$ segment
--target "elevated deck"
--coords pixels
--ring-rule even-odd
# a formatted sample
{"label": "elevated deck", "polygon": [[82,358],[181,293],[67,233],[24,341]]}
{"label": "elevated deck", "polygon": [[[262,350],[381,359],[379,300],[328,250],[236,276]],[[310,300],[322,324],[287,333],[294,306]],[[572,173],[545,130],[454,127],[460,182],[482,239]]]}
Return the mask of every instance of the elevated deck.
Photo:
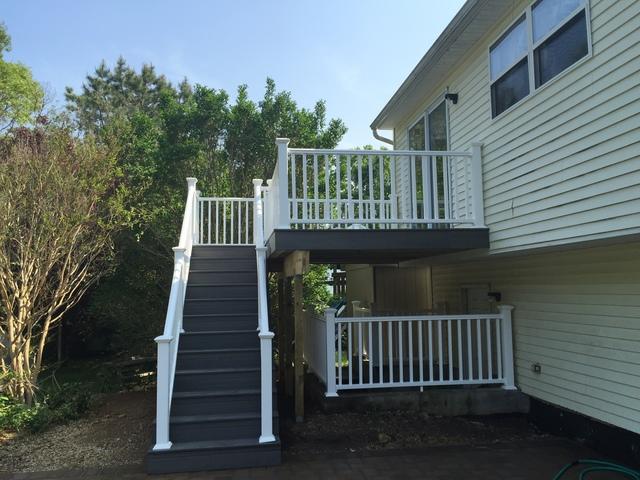
{"label": "elevated deck", "polygon": [[373,264],[396,263],[402,261],[473,249],[488,248],[489,242],[489,231],[485,228],[467,228],[447,229],[390,229],[380,230],[358,229],[298,230],[274,230],[267,241],[269,264],[272,269],[277,269],[285,257],[290,253],[297,250],[309,251],[311,263],[366,263]]}

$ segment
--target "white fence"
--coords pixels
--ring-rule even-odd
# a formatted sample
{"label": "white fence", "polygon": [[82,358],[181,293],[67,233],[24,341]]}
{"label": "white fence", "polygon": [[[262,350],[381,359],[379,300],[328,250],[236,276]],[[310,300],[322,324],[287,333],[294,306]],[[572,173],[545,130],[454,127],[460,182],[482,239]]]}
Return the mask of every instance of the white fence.
{"label": "white fence", "polygon": [[[335,396],[338,390],[426,386],[484,384],[500,384],[507,388],[514,388],[511,306],[501,306],[499,314],[469,315],[443,315],[336,318],[334,309],[326,309],[324,319],[309,315],[307,323],[309,341],[305,343],[305,355],[310,366],[327,385],[327,396]],[[318,352],[324,347],[324,355]]]}
{"label": "white fence", "polygon": [[250,198],[218,197],[198,197],[198,244],[205,245],[254,245],[254,199]]}
{"label": "white fence", "polygon": [[328,336],[326,327],[327,323],[324,315],[317,314],[311,311],[304,311],[304,358],[310,370],[326,384],[327,380],[327,351],[324,339]]}
{"label": "white fence", "polygon": [[288,148],[288,139],[277,139],[278,155],[275,171],[265,190],[266,213],[265,226],[267,236],[275,229],[304,228],[342,228],[356,226],[373,229],[398,228],[434,228],[438,225],[454,226],[484,226],[481,166],[481,145],[473,144],[470,152],[438,151],[392,151],[300,149]]}

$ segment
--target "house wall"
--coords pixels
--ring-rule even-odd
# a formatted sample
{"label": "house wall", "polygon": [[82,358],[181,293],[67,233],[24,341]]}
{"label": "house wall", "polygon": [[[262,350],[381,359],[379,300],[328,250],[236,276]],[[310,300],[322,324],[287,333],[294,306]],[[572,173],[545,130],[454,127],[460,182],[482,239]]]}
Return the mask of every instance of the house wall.
{"label": "house wall", "polygon": [[374,267],[375,287],[375,306],[374,311],[375,315],[410,314],[424,314],[433,311],[430,282],[430,268],[426,266],[405,268],[391,267]]}
{"label": "house wall", "polygon": [[347,278],[346,299],[347,301],[346,316],[353,316],[352,301],[360,301],[362,307],[369,307],[374,301],[374,292],[373,267],[369,265],[362,265],[355,264],[351,265],[346,265],[345,268]]}
{"label": "house wall", "polygon": [[[640,307],[640,242],[614,246],[585,248],[562,252],[493,257],[475,262],[432,266],[433,294],[435,303],[446,303],[453,313],[461,310],[461,286],[469,283],[490,285],[491,290],[502,293],[502,302],[516,306],[513,313],[516,372],[516,384],[523,392],[540,399],[640,434]],[[540,374],[533,373],[532,366],[535,362],[543,366]]]}
{"label": "house wall", "polygon": [[[402,122],[394,128],[396,149],[408,148],[407,129],[446,90],[459,93],[458,105],[448,103],[450,123],[450,149],[467,151],[472,141],[483,141],[483,179],[486,223],[490,228],[490,251],[495,253],[611,237],[640,232],[640,57],[640,2],[632,0],[590,0],[592,57],[570,69],[496,119],[491,119],[488,61],[488,48],[530,2],[516,1],[509,15],[497,22],[495,26],[441,83],[425,94],[424,101]],[[400,162],[396,172],[399,183],[408,179],[408,166]]]}

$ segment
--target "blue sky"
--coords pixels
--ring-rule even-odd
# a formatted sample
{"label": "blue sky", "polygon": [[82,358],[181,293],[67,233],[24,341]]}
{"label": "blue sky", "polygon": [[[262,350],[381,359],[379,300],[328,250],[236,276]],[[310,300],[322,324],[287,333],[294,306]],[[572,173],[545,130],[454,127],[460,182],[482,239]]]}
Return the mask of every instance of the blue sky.
{"label": "blue sky", "polygon": [[326,99],[330,117],[341,117],[350,129],[340,146],[347,148],[368,144],[379,145],[371,136],[369,124],[462,5],[464,0],[395,0],[386,2],[374,0],[301,0],[297,1],[219,0],[184,0],[180,1],[122,0],[99,1],[77,0],[1,0],[0,19],[7,25],[14,47],[7,58],[28,65],[36,78],[50,89],[61,104],[65,86],[80,87],[84,78],[104,59],[112,65],[120,54],[133,66],[151,63],[174,83],[186,76],[191,82],[224,89],[233,95],[238,84],[247,83],[253,98],[262,97],[266,76],[274,78],[279,89],[291,90],[299,106],[312,107],[317,99]]}

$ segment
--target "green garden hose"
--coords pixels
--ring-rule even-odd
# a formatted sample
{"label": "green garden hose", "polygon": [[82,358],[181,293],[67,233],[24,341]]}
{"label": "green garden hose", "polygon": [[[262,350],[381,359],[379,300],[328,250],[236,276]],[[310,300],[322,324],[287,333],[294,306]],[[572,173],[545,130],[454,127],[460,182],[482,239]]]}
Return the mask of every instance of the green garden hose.
{"label": "green garden hose", "polygon": [[620,478],[625,478],[633,480],[640,480],[640,471],[631,469],[622,465],[604,461],[588,459],[581,459],[568,464],[561,469],[552,480],[560,480],[564,475],[568,471],[574,467],[579,466],[585,467],[579,474],[578,480],[588,480],[590,474],[598,472],[608,472],[620,474]]}

